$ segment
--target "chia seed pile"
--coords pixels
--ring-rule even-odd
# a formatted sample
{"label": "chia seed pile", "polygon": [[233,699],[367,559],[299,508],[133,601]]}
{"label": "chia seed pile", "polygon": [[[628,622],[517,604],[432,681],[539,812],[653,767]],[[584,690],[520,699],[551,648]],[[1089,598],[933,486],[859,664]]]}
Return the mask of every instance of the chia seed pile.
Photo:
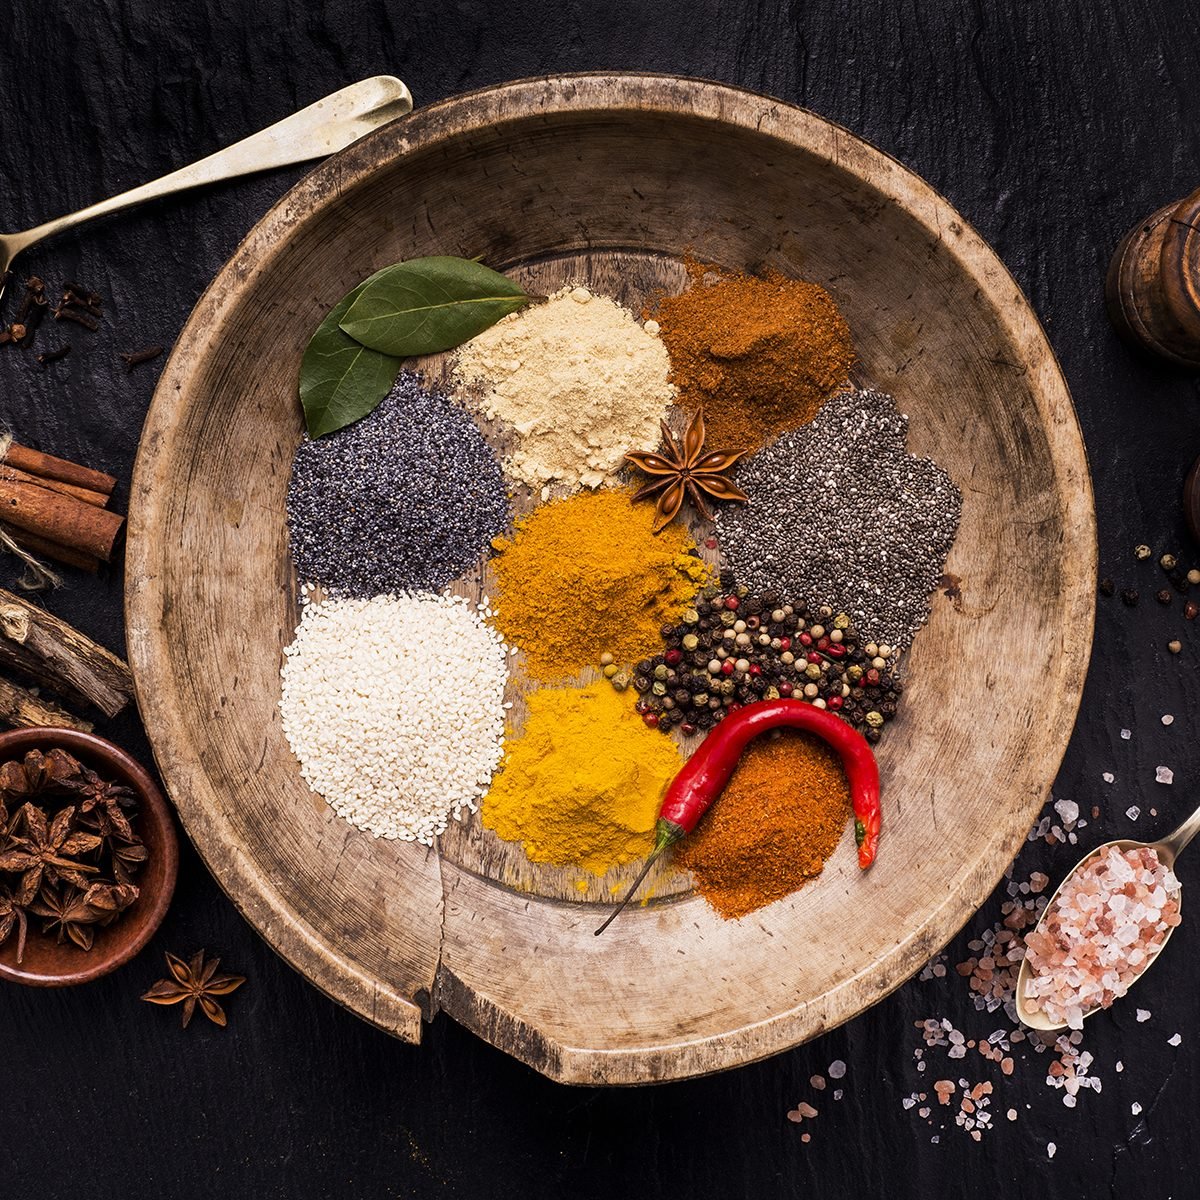
{"label": "chia seed pile", "polygon": [[319,583],[332,595],[364,597],[406,589],[439,590],[473,566],[493,538],[503,532],[509,521],[509,505],[498,461],[470,416],[439,394],[426,389],[417,375],[402,371],[391,393],[370,415],[333,435],[303,442],[295,455],[287,502],[292,553],[301,580]]}
{"label": "chia seed pile", "polygon": [[891,396],[873,390],[841,393],[828,401],[810,425],[787,433],[737,468],[736,483],[750,496],[747,506],[722,506],[717,512],[717,533],[728,564],[741,583],[758,592],[773,590],[848,614],[864,637],[904,650],[929,616],[929,601],[957,531],[962,502],[960,492],[943,469],[930,460],[909,455],[906,450],[907,417],[899,413]]}

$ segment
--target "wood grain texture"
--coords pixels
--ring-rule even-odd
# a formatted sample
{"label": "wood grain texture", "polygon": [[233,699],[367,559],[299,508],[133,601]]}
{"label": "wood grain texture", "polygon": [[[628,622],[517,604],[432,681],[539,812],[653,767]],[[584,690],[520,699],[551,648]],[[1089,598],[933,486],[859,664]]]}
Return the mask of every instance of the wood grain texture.
{"label": "wood grain texture", "polygon": [[[374,1022],[415,1040],[421,1011],[440,1008],[553,1078],[594,1083],[642,1082],[710,1072],[779,1051],[850,1017],[894,988],[958,927],[992,886],[1040,807],[1071,730],[1090,642],[1095,535],[1086,462],[1066,387],[1034,315],[1004,267],[948,204],[902,166],[827,121],[767,98],[679,78],[594,75],[526,81],[439,104],[372,136],[309,175],[256,227],[199,304],[165,371],[146,427],[133,490],[127,581],[129,643],[144,717],[165,779],[193,839],[234,900],[279,950],[325,990]],[[277,720],[279,659],[296,617],[283,518],[288,466],[301,429],[294,393],[297,361],[317,317],[360,278],[389,262],[428,253],[476,255],[505,270],[576,254],[575,267],[629,250],[676,261],[687,252],[730,266],[770,266],[829,285],[850,321],[867,378],[895,393],[912,418],[912,448],[937,455],[964,490],[964,522],[948,567],[963,580],[964,606],[940,606],[910,655],[908,700],[882,751],[886,837],[878,866],[861,877],[844,845],[818,883],[751,919],[724,924],[695,896],[648,905],[594,940],[595,908],[496,885],[476,844],[460,837],[440,853],[370,839],[337,820],[300,780]],[[966,661],[989,663],[945,703],[940,672]],[[970,844],[943,836],[953,823]]]}

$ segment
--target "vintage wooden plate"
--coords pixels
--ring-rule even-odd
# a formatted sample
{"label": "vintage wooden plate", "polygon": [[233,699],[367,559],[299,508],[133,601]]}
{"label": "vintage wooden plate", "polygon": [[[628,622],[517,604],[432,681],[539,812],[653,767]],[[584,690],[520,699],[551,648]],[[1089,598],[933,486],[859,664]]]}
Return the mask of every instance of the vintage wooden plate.
{"label": "vintage wooden plate", "polygon": [[[129,648],[143,714],[166,783],[192,839],[236,904],[278,951],[324,991],[380,1027],[417,1042],[423,1021],[441,1010],[550,1077],[576,1083],[633,1083],[689,1076],[742,1064],[790,1047],[864,1010],[916,970],[973,912],[1011,860],[1045,797],[1072,728],[1089,655],[1096,553],[1092,499],[1084,449],[1065,383],[1037,320],[1002,263],[948,203],[903,166],[823,118],[765,97],[706,82],[659,76],[587,75],[521,81],[419,110],[334,157],[303,180],[255,227],[196,307],[163,374],[144,432],[133,486],[127,566]],[[769,265],[828,285],[850,320],[866,378],[894,393],[911,416],[911,446],[937,456],[964,490],[964,519],[947,569],[956,579],[910,654],[906,700],[882,747],[886,831],[877,866],[860,875],[848,836],[817,883],[750,918],[726,924],[666,875],[663,896],[592,937],[610,881],[578,893],[571,873],[533,868],[472,823],[434,850],[372,839],[342,822],[302,783],[277,719],[278,669],[298,611],[283,514],[290,459],[302,433],[295,386],[302,348],[324,311],[377,267],[423,253],[474,255],[544,285],[577,276],[634,302],[664,282],[677,287],[686,252],[733,267]]]}

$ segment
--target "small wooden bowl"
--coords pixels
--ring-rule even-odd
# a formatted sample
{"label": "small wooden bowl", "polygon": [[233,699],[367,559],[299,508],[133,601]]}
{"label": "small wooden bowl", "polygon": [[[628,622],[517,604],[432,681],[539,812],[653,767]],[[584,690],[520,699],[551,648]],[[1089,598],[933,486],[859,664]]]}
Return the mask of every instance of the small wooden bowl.
{"label": "small wooden bowl", "polygon": [[97,929],[92,949],[86,952],[68,940],[60,944],[39,932],[39,918],[32,916],[22,964],[18,965],[15,934],[0,949],[0,978],[36,987],[60,987],[89,982],[111,972],[131,959],[141,950],[160,925],[172,899],[178,868],[178,843],[169,806],[149,774],[135,760],[117,746],[95,735],[62,728],[29,728],[0,734],[0,762],[20,757],[33,748],[44,751],[58,747],[70,753],[95,770],[134,789],[138,797],[137,828],[151,856],[137,879],[139,898],[113,925]]}

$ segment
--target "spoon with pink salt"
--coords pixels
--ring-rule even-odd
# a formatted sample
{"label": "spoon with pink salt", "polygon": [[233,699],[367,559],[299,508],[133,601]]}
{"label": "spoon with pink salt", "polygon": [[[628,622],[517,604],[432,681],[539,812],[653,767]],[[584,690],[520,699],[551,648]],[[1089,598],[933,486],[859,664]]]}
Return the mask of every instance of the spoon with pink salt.
{"label": "spoon with pink salt", "polygon": [[1084,1019],[1123,996],[1159,956],[1180,920],[1181,888],[1173,870],[1177,857],[1200,830],[1199,808],[1168,836],[1154,844],[1125,839],[1109,842],[1088,853],[1065,878],[1047,904],[1035,929],[1025,937],[1026,947],[1016,986],[1016,1007],[1021,1021],[1028,1027],[1047,1032],[1080,1027]]}

